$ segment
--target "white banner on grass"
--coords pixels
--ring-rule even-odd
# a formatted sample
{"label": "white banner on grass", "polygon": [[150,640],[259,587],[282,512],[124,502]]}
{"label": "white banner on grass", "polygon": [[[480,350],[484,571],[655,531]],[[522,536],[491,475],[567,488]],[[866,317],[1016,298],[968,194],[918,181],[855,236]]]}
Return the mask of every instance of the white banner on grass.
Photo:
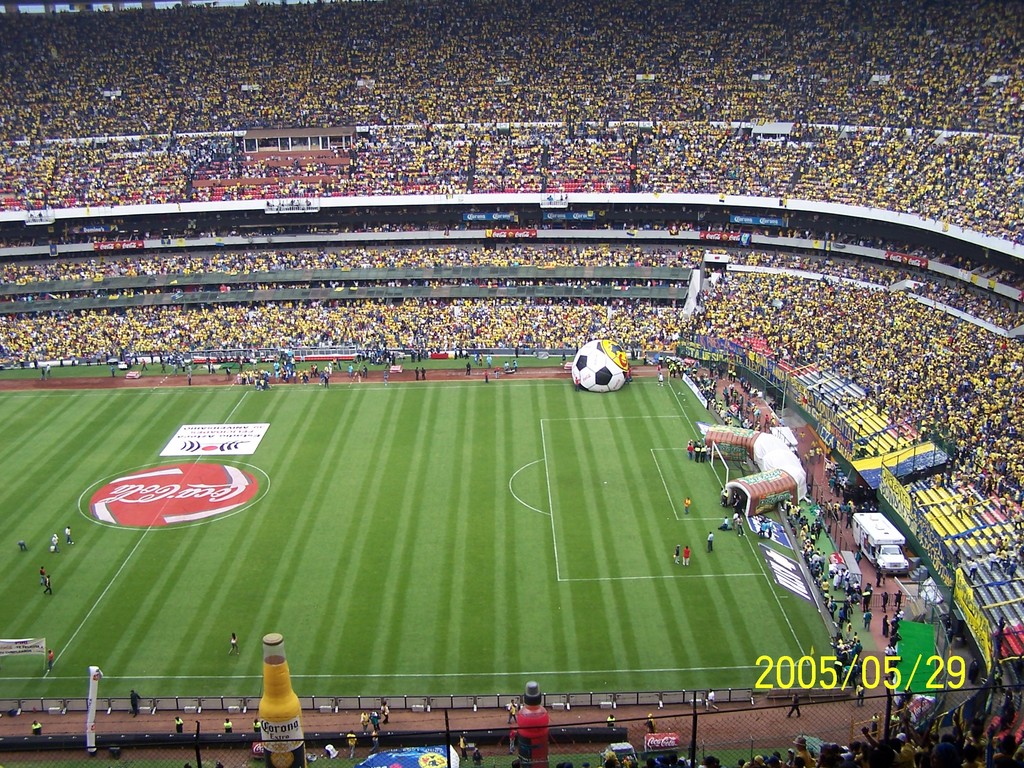
{"label": "white banner on grass", "polygon": [[251,455],[255,452],[269,427],[269,423],[246,423],[242,424],[198,424],[182,425],[161,452],[159,456],[192,456]]}
{"label": "white banner on grass", "polygon": [[102,678],[103,674],[98,666],[93,665],[89,667],[89,679],[87,701],[86,728],[85,732],[86,746],[86,750],[91,754],[96,752],[95,716],[98,691],[98,682]]}
{"label": "white banner on grass", "polygon": [[684,382],[694,394],[705,409],[708,409],[708,402],[705,396],[701,393],[696,385],[688,375],[685,372],[681,374]]}
{"label": "white banner on grass", "polygon": [[27,638],[25,639],[0,639],[0,657],[37,653],[46,655],[46,643],[45,638]]}

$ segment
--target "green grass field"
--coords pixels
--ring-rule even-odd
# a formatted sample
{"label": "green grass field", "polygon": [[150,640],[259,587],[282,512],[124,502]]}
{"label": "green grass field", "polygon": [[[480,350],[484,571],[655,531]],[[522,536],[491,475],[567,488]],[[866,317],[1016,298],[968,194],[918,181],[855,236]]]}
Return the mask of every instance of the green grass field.
{"label": "green grass field", "polygon": [[[84,696],[88,664],[104,670],[103,696],[124,696],[133,686],[146,696],[260,694],[260,636],[269,631],[283,631],[299,695],[380,695],[518,692],[527,678],[539,679],[545,691],[664,690],[753,685],[758,655],[793,655],[828,644],[825,630],[812,606],[773,584],[753,538],[718,532],[714,554],[705,554],[706,534],[722,521],[713,465],[688,462],[683,449],[703,411],[682,386],[642,380],[611,396],[575,392],[567,380],[518,380],[349,385],[336,377],[331,389],[294,385],[260,392],[234,387],[4,393],[0,398],[4,440],[0,448],[5,487],[0,499],[0,541],[5,550],[0,635],[8,638],[45,637],[58,656],[51,673],[39,657],[5,658],[0,675],[0,698]],[[218,459],[250,472],[262,486],[254,501],[230,514],[176,526],[129,528],[102,524],[89,514],[89,497],[104,481],[142,468],[197,461],[158,455],[182,424],[270,423],[256,454]],[[672,563],[675,544],[690,544],[694,553],[689,569]],[[41,564],[52,574],[54,595],[43,595],[37,572]],[[239,633],[241,654],[228,656],[230,632]],[[61,532],[61,553],[47,552],[52,532]],[[72,525],[76,544],[63,545],[64,525]],[[690,516],[681,507],[686,494],[695,500]]]}

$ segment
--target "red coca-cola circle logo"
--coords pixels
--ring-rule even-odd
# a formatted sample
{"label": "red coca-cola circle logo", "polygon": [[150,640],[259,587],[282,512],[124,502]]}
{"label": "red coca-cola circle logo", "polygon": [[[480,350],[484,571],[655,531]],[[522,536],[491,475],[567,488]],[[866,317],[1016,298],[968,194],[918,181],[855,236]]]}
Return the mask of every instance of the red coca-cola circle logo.
{"label": "red coca-cola circle logo", "polygon": [[253,474],[237,467],[215,463],[198,462],[185,464],[171,464],[137,470],[109,481],[92,493],[88,507],[90,514],[98,521],[113,525],[145,528],[203,521],[238,509],[253,500],[261,488]]}

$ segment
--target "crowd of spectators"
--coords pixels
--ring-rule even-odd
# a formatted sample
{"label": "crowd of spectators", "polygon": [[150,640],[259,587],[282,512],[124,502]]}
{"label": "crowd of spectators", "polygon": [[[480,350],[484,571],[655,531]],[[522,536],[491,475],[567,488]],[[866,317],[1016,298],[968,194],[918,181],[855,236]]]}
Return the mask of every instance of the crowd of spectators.
{"label": "crowd of spectators", "polygon": [[0,281],[26,286],[41,281],[101,281],[108,278],[182,274],[227,275],[270,273],[283,271],[346,270],[446,269],[472,267],[629,267],[633,268],[672,267],[696,268],[704,251],[696,248],[649,248],[615,245],[554,245],[534,246],[511,244],[493,248],[448,246],[326,248],[321,250],[222,250],[196,255],[185,253],[162,253],[24,262],[0,263]]}
{"label": "crowd of spectators", "polygon": [[654,134],[641,140],[637,163],[640,191],[722,193],[825,201],[892,210],[956,224],[1016,242],[1024,242],[1019,222],[1024,220],[1024,137],[965,134],[940,135],[933,131],[851,130],[840,127],[794,126],[793,133],[773,139],[748,136],[726,126],[692,123],[684,125],[662,124]]}
{"label": "crowd of spectators", "polygon": [[487,347],[576,348],[595,336],[614,338],[627,347],[641,349],[666,349],[678,338],[682,319],[678,309],[647,301],[623,299],[595,302],[577,300],[452,299],[407,299],[399,302],[371,301],[304,303],[220,304],[194,309],[171,306],[45,314],[21,313],[0,316],[0,358],[19,360],[46,360],[118,357],[124,349],[135,351],[250,348],[272,347],[277,348],[339,346],[442,349]]}
{"label": "crowd of spectators", "polygon": [[883,286],[913,278],[913,274],[893,263],[882,264],[866,259],[851,259],[832,256],[821,258],[813,258],[799,254],[776,251],[741,250],[730,255],[732,263],[745,265],[788,269],[821,274]]}
{"label": "crowd of spectators", "polygon": [[[290,299],[297,294],[270,294],[276,291],[361,291],[361,294],[350,294],[350,299],[381,295],[376,289],[394,289],[388,296],[421,295],[415,290],[423,288],[438,292],[439,296],[459,295],[464,297],[478,295],[493,295],[504,289],[537,288],[557,288],[567,295],[607,296],[637,288],[666,288],[678,293],[659,294],[658,298],[669,299],[684,295],[690,281],[664,280],[636,280],[632,278],[518,278],[503,276],[496,277],[426,278],[331,280],[302,278],[288,281],[259,280],[216,284],[204,283],[183,288],[173,284],[150,288],[120,287],[21,293],[0,298],[0,302],[8,301],[27,303],[45,301],[72,302],[77,300],[102,298],[111,306],[121,306],[117,302],[139,296],[169,296],[176,303],[192,297],[194,303],[210,301],[212,292],[223,296],[238,291],[262,291],[257,300]],[[453,293],[452,288],[467,288],[472,290]],[[326,294],[306,294],[318,299]],[[75,305],[62,307],[73,310]]]}
{"label": "crowd of spectators", "polygon": [[186,138],[165,136],[134,139],[69,141],[29,144],[5,143],[0,149],[0,210],[10,209],[67,208],[117,204],[136,205],[184,201],[187,197],[188,176],[194,163],[193,155],[204,156],[210,137]]}
{"label": "crowd of spectators", "polygon": [[740,133],[726,125],[692,122],[685,124],[661,124],[657,131],[641,139],[637,154],[638,190],[663,193],[674,192],[716,193],[780,198],[789,196],[794,175],[809,150],[801,142],[767,140]]}
{"label": "crowd of spectators", "polygon": [[[401,14],[384,5],[347,3],[7,16],[0,34],[0,209],[340,195],[522,191],[619,191],[702,192],[822,199],[920,214],[1020,242],[1024,207],[1024,120],[1019,68],[1024,32],[1014,4],[871,0],[856,6],[805,0],[779,7],[743,0],[724,6],[714,0],[538,3],[533,0],[498,0],[483,6],[404,3]],[[230,133],[251,127],[361,126],[352,146],[287,156],[243,157]],[[765,139],[736,123],[793,122],[793,129]],[[161,137],[112,141],[115,136]]]}
{"label": "crowd of spectators", "polygon": [[564,123],[529,127],[376,126],[363,131],[347,149],[245,154],[240,140],[221,135],[4,144],[0,150],[0,210],[284,198],[482,192],[617,192],[700,193],[819,200],[892,210],[944,221],[1017,242],[1024,242],[1024,137],[952,134],[941,137],[929,131],[847,131],[836,128],[800,128],[784,140],[760,138],[719,125],[693,122],[657,124],[651,133],[630,125],[611,130],[570,131]]}
{"label": "crowd of spectators", "polygon": [[940,137],[929,131],[885,131],[878,129],[850,133],[819,129],[808,132],[811,146],[800,166],[799,179],[790,193],[795,198],[825,200],[862,206],[870,199],[874,207],[914,214],[955,224],[1023,243],[1020,222],[1024,220],[1024,136],[953,134]]}
{"label": "crowd of spectators", "polygon": [[659,125],[653,135],[633,129],[576,134],[563,126],[501,130],[494,126],[467,128],[376,127],[359,136],[348,150],[248,155],[237,140],[222,135],[73,141],[5,145],[0,152],[0,210],[311,197],[483,193],[514,191],[640,191],[737,195],[826,201],[912,213],[975,229],[1012,242],[1024,242],[1024,137],[870,131],[854,132],[817,128],[783,141],[737,135],[729,128],[703,123]]}
{"label": "crowd of spectators", "polygon": [[885,287],[904,281],[914,281],[909,292],[961,311],[975,318],[986,321],[998,327],[1010,330],[1024,324],[1024,315],[1019,302],[1013,301],[962,281],[939,281],[935,275],[917,270],[912,271],[894,265],[877,263],[866,259],[844,259],[832,257],[818,259],[785,252],[752,250],[735,252],[731,257],[732,263],[796,270],[863,282]]}
{"label": "crowd of spectators", "polygon": [[[741,759],[737,765],[741,768],[977,768],[987,764],[999,768],[1015,768],[1024,757],[1024,750],[1012,734],[990,734],[983,718],[978,718],[966,724],[958,724],[940,737],[936,729],[919,729],[914,711],[919,709],[910,696],[901,693],[893,697],[894,705],[889,729],[882,733],[879,715],[863,718],[867,722],[847,745],[826,742],[813,746],[805,736],[798,737],[786,754],[764,751],[748,761]],[[707,754],[698,768],[722,768],[722,763],[717,757]],[[1012,717],[1016,710],[1003,704],[1001,710]],[[1012,699],[1012,693],[1008,688],[1001,700]]]}
{"label": "crowd of spectators", "polygon": [[[356,248],[313,250],[266,250],[218,251],[202,255],[170,253],[134,256],[5,263],[0,268],[0,280],[27,287],[35,283],[87,281],[100,284],[70,292],[64,287],[51,287],[43,293],[21,292],[12,300],[30,300],[77,297],[114,291],[126,296],[122,287],[105,289],[101,282],[108,278],[182,274],[208,275],[205,290],[217,289],[217,275],[270,275],[281,271],[435,269],[470,267],[516,268],[521,266],[568,267],[698,267],[704,251],[693,247],[676,249],[611,246],[533,245],[512,244],[493,249],[452,247]],[[1018,304],[962,282],[940,283],[927,274],[862,259],[818,258],[778,251],[746,250],[731,254],[733,263],[795,270],[860,281],[884,287],[906,280],[915,281],[911,292],[1010,330],[1024,323],[1024,314]],[[423,276],[362,281],[362,285],[488,285],[487,278],[434,278]],[[311,274],[307,278],[286,282],[262,280],[220,287],[223,292],[257,286],[263,288],[313,286],[344,287],[347,283],[336,278],[326,281]],[[538,284],[535,279],[519,279],[512,275],[494,280],[493,285],[514,286]],[[596,280],[552,278],[543,284],[584,286],[599,284]],[[638,273],[633,282],[643,285],[661,284]],[[174,284],[162,290],[179,290]]]}
{"label": "crowd of spectators", "polygon": [[794,365],[815,365],[838,374],[865,389],[868,400],[894,424],[913,424],[927,436],[943,436],[956,447],[960,461],[951,481],[958,487],[971,486],[986,494],[999,489],[1007,509],[1024,501],[1024,453],[1013,415],[1023,394],[1024,350],[1018,342],[1004,339],[926,306],[904,293],[866,289],[840,282],[812,281],[784,275],[750,275],[733,273],[704,296],[701,309],[686,326],[684,333],[755,342]]}
{"label": "crowd of spectators", "polygon": [[555,5],[528,0],[499,0],[482,5],[403,2],[400,11],[389,5],[337,3],[99,14],[26,15],[6,19],[0,31],[0,95],[5,106],[1,132],[11,139],[231,130],[266,126],[518,122],[570,119],[574,122],[629,120],[795,120],[799,122],[1020,132],[1019,81],[989,85],[991,75],[1018,75],[1022,25],[1015,4],[988,0],[977,3],[867,0],[857,5],[805,0],[779,5],[743,0],[723,5],[715,0],[569,1]]}

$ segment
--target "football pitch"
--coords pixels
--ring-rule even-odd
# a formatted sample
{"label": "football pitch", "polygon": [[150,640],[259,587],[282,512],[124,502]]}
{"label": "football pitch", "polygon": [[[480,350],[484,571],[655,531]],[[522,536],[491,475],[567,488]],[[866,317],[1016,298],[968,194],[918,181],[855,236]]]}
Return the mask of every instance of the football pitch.
{"label": "football pitch", "polygon": [[[798,656],[829,641],[814,606],[775,584],[754,537],[719,531],[721,466],[688,462],[685,447],[707,415],[682,384],[642,379],[608,396],[574,391],[567,379],[482,381],[477,375],[464,381],[391,384],[289,385],[262,392],[229,386],[96,391],[10,392],[0,395],[3,429],[0,541],[5,549],[0,634],[6,638],[44,638],[57,657],[52,671],[39,656],[6,657],[0,670],[0,698],[85,696],[87,666],[103,669],[102,695],[125,696],[132,687],[145,696],[259,695],[261,684],[260,637],[271,630],[284,633],[297,693],[328,696],[516,693],[527,679],[538,679],[545,691],[675,690],[753,686],[759,656]],[[189,442],[178,431],[190,425],[222,425]],[[689,568],[672,562],[677,543],[693,549]],[[50,574],[53,594],[42,594],[40,565]],[[228,426],[263,426],[241,439]],[[239,637],[240,654],[229,655],[231,632]],[[716,531],[714,553],[705,552],[708,531]],[[72,526],[74,545],[65,543],[64,526]],[[60,552],[48,551],[56,531]]]}

